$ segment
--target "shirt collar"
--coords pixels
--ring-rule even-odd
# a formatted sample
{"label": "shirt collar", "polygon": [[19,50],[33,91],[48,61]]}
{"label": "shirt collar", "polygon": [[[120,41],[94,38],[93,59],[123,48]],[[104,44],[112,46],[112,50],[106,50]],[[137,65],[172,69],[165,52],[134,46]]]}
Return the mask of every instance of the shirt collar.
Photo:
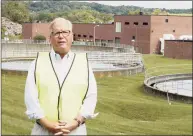
{"label": "shirt collar", "polygon": [[65,58],[69,59],[72,55],[71,49],[62,59],[59,54],[55,52],[53,48],[51,50],[51,56],[57,60],[61,60]]}

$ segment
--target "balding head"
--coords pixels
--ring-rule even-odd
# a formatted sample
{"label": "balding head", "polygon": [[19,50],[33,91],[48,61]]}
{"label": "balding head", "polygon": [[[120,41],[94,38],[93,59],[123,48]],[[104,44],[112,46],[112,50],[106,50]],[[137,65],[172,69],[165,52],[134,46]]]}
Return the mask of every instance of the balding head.
{"label": "balding head", "polygon": [[60,29],[67,30],[71,31],[72,33],[72,23],[70,21],[63,18],[62,18],[58,17],[60,18],[55,18],[50,24],[50,33],[53,32],[54,32]]}

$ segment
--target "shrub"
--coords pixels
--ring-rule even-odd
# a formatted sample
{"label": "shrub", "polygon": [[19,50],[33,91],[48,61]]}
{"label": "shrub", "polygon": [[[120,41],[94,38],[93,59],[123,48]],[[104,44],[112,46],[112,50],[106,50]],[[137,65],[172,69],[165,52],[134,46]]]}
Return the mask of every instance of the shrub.
{"label": "shrub", "polygon": [[36,41],[46,40],[46,37],[42,35],[36,35],[33,39]]}
{"label": "shrub", "polygon": [[5,35],[6,28],[3,26],[1,28],[1,39],[4,39]]}

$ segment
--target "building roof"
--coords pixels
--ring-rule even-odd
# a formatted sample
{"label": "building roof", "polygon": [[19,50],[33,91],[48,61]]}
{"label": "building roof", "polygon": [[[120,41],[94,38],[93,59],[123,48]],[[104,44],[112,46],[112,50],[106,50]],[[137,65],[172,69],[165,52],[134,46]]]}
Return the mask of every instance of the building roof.
{"label": "building roof", "polygon": [[189,16],[191,15],[185,15],[187,16],[183,15],[113,15],[116,16],[171,16],[184,17],[193,17],[193,15]]}

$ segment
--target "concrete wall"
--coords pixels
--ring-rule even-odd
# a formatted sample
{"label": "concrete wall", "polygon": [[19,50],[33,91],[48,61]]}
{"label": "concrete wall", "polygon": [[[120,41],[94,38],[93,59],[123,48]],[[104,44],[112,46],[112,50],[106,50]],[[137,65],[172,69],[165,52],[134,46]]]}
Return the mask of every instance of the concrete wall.
{"label": "concrete wall", "polygon": [[[94,71],[94,76],[97,78],[109,77],[120,76],[128,76],[143,72],[143,70],[144,70],[142,66],[140,66],[136,67],[130,68],[126,70],[122,70],[106,71]],[[27,71],[23,71],[9,70],[2,69],[1,71],[3,76],[5,74],[12,75],[12,74],[16,75],[14,74],[19,75],[23,75],[27,76]]]}
{"label": "concrete wall", "polygon": [[[154,95],[156,96],[160,96],[166,98],[167,96],[167,92],[164,91],[153,87],[154,86],[150,86],[153,84],[165,81],[168,81],[176,79],[190,79],[192,78],[192,74],[174,74],[172,75],[164,75],[152,77],[148,78],[144,80],[144,91]],[[192,97],[177,95],[179,94],[175,94],[168,92],[168,97],[169,95],[170,100],[178,100],[188,103],[192,103]]]}
{"label": "concrete wall", "polygon": [[192,43],[193,41],[191,40],[165,40],[164,47],[165,45],[164,50],[164,56],[171,58],[182,59],[190,59],[191,61],[192,57],[192,49],[193,45]]}

